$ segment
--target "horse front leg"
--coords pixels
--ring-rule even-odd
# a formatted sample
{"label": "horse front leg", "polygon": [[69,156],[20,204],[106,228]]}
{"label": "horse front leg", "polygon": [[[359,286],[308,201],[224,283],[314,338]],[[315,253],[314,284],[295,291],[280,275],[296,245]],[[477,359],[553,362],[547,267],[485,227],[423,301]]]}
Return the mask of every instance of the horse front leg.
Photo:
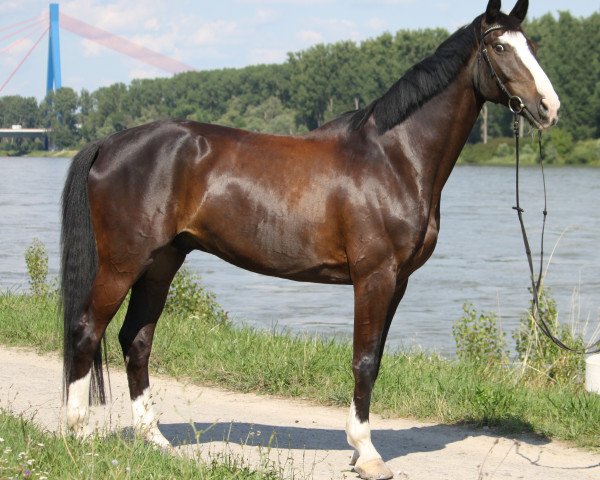
{"label": "horse front leg", "polygon": [[347,441],[356,450],[352,460],[355,470],[361,478],[371,480],[381,480],[393,478],[393,474],[384,462],[372,443],[369,419],[369,412],[372,392],[378,372],[387,329],[392,316],[405,288],[397,286],[395,268],[382,268],[356,281],[354,289],[355,305],[353,370],[355,385],[354,395],[346,425]]}

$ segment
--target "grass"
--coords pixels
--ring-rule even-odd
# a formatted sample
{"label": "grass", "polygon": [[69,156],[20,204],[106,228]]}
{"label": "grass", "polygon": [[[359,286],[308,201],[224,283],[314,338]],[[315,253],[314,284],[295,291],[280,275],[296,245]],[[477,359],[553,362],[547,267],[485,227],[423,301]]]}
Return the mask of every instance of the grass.
{"label": "grass", "polygon": [[173,479],[192,478],[206,480],[238,479],[243,480],[264,480],[277,478],[274,473],[263,473],[251,470],[229,457],[220,458],[209,464],[194,459],[165,455],[138,439],[128,440],[114,434],[101,439],[97,437],[81,442],[72,437],[42,431],[27,420],[0,410],[0,479],[21,479],[28,478],[41,480],[58,478],[63,479]]}
{"label": "grass", "polygon": [[[458,360],[450,361],[433,354],[418,352],[399,352],[384,355],[381,373],[375,388],[372,410],[386,416],[409,417],[452,424],[463,423],[491,426],[506,434],[531,433],[568,441],[580,447],[600,448],[600,396],[587,393],[580,384],[538,382],[522,375],[519,369],[504,365],[482,366]],[[206,311],[191,316],[165,312],[158,325],[151,360],[151,371],[202,384],[215,385],[239,391],[302,398],[323,404],[348,407],[353,387],[351,371],[351,346],[347,343],[306,336],[292,336],[285,333],[257,331],[247,327],[235,327],[223,319],[214,303],[209,316]],[[42,352],[59,350],[61,343],[59,330],[56,298],[5,293],[0,295],[0,343],[32,347]],[[124,368],[116,336],[122,322],[122,310],[107,331],[109,362],[117,368]]]}

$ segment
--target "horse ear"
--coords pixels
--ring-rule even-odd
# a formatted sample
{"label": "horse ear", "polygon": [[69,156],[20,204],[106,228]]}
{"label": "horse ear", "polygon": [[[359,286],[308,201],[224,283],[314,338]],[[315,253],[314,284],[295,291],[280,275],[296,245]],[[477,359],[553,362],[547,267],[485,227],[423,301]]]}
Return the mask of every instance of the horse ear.
{"label": "horse ear", "polygon": [[485,15],[486,15],[486,22],[489,24],[494,22],[498,16],[500,12],[501,6],[501,0],[489,0]]}
{"label": "horse ear", "polygon": [[522,23],[525,18],[527,13],[529,0],[518,0],[516,4],[510,14],[510,16],[511,16],[517,19]]}

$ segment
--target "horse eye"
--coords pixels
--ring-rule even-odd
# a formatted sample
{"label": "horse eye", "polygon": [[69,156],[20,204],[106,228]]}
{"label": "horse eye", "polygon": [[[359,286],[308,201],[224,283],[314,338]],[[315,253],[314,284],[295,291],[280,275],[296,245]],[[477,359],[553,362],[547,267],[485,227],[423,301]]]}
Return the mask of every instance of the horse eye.
{"label": "horse eye", "polygon": [[493,48],[497,53],[501,53],[505,51],[505,49],[503,45],[501,44],[495,44]]}

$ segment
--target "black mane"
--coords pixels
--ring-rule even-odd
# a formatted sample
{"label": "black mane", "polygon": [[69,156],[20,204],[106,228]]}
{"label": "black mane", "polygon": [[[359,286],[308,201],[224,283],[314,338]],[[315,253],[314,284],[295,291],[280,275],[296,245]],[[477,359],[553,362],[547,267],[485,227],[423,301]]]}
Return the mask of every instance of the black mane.
{"label": "black mane", "polygon": [[383,133],[402,122],[429,100],[445,89],[456,77],[477,45],[482,17],[478,17],[471,24],[460,29],[441,44],[433,54],[411,68],[381,97],[374,101],[369,105],[350,114],[349,125],[352,130],[360,129],[373,114],[379,132]]}

